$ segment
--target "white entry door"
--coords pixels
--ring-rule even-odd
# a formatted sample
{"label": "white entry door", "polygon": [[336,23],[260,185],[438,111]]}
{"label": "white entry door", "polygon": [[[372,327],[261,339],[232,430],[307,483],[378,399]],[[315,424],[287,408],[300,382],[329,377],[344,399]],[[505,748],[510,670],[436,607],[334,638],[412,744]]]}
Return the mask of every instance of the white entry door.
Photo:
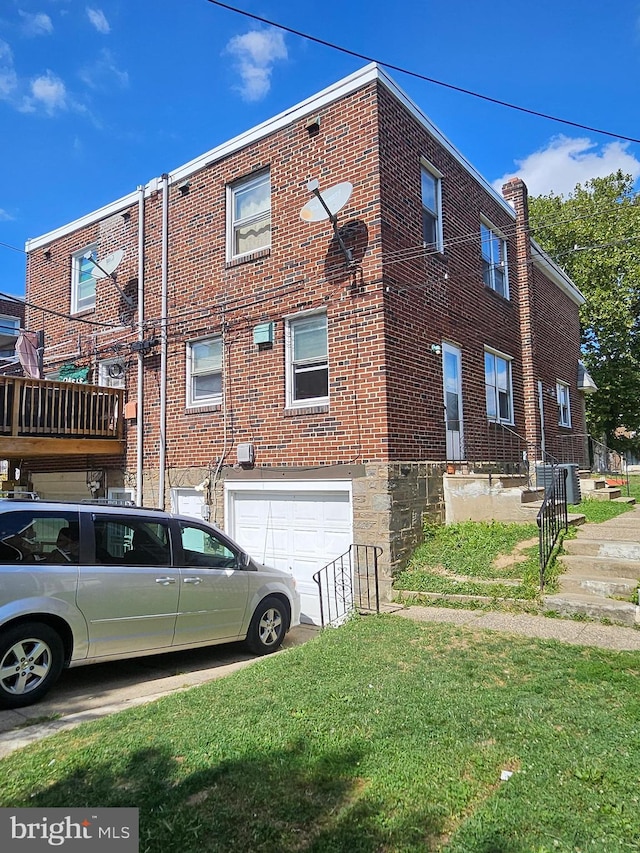
{"label": "white entry door", "polygon": [[292,573],[296,579],[302,606],[302,621],[320,624],[320,606],[318,586],[313,579],[313,574],[338,557],[346,553],[353,542],[353,529],[350,484],[288,483],[261,482],[226,483],[227,499],[226,530],[255,559],[262,563]]}
{"label": "white entry door", "polygon": [[461,350],[451,344],[443,343],[442,348],[443,364],[444,403],[445,415],[447,460],[453,461],[464,459],[462,395],[461,370]]}

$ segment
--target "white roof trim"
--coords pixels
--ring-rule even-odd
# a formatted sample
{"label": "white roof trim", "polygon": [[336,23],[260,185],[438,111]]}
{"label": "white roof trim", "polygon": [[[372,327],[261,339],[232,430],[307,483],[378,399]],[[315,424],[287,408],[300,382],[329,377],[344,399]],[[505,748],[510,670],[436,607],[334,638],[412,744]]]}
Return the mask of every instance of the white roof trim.
{"label": "white roof trim", "polygon": [[587,300],[569,277],[544,251],[532,238],[531,241],[532,259],[534,264],[539,267],[548,278],[552,281],[574,302],[578,305],[584,304]]}

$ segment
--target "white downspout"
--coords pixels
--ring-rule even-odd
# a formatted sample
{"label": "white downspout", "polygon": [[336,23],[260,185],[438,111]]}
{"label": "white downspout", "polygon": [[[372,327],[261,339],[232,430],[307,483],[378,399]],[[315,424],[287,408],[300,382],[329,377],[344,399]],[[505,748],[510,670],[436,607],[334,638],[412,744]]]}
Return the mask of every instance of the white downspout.
{"label": "white downspout", "polygon": [[162,267],[161,290],[161,317],[160,328],[161,350],[160,389],[159,457],[158,507],[164,509],[165,503],[166,433],[167,391],[167,315],[168,293],[168,242],[169,210],[168,206],[169,196],[169,176],[165,172],[162,176],[163,187],[162,204]]}
{"label": "white downspout", "polygon": [[[140,348],[137,358],[137,388],[136,423],[136,506],[143,506],[143,478],[144,426],[144,369],[143,352]],[[138,310],[138,341],[141,342],[144,338],[144,263],[145,193],[144,186],[139,186],[138,217],[138,288],[137,292]]]}

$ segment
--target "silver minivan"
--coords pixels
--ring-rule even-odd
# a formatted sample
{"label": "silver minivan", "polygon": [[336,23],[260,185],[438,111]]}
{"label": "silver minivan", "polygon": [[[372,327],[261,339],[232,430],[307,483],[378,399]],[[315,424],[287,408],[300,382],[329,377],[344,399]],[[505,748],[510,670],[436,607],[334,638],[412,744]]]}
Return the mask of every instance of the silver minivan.
{"label": "silver minivan", "polygon": [[226,535],[213,526],[189,517],[138,507],[9,500],[0,500],[0,707],[15,708],[36,702],[53,686],[63,668],[243,640],[254,654],[266,654],[279,648],[287,631],[300,623],[300,601],[292,575],[257,563]]}

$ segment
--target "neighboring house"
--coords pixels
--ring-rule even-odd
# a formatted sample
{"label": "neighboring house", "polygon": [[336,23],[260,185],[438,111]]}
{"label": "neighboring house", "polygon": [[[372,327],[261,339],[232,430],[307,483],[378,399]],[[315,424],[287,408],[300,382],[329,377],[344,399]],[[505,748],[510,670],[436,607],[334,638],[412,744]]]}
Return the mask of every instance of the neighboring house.
{"label": "neighboring house", "polygon": [[[30,459],[25,462],[36,490],[57,476],[92,476],[104,496],[133,494],[146,505],[169,504],[190,514],[207,514],[260,560],[295,571],[304,596],[314,595],[312,572],[356,543],[382,545],[386,575],[400,568],[421,536],[424,518],[444,519],[443,477],[448,462],[455,470],[523,464],[570,446],[577,455],[586,428],[578,377],[580,292],[530,238],[525,185],[517,179],[507,183],[502,198],[380,68],[371,64],[298,105],[95,212],[28,242],[28,302],[70,312],[73,319],[45,316],[45,372],[86,369],[89,382],[121,382],[126,391],[126,455],[118,459]],[[350,182],[323,197],[340,209],[333,225],[307,184],[317,178],[322,192]]]}

